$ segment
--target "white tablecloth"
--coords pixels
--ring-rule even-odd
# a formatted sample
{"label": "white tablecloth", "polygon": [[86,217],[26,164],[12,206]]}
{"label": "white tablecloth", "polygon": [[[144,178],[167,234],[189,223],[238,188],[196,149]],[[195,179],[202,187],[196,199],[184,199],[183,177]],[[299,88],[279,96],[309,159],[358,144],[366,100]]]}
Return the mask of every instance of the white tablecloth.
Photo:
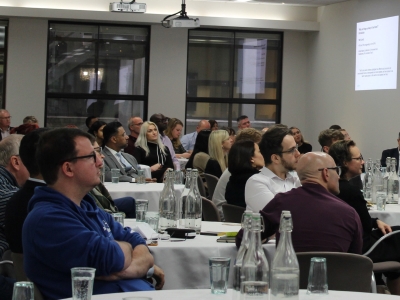
{"label": "white tablecloth", "polygon": [[[211,294],[210,287],[206,289],[201,289],[193,290],[188,289],[174,290],[167,290],[143,292],[135,292],[110,294],[96,295],[92,295],[92,300],[120,300],[126,297],[149,297],[153,300],[167,300],[171,299],[178,300],[202,300],[206,299],[215,300],[232,300],[232,290],[228,288],[227,294],[221,295],[215,295]],[[351,300],[392,300],[399,299],[398,296],[367,293],[337,291],[329,290],[329,294],[321,295],[306,295],[306,290],[300,290],[299,297],[300,300],[334,300],[338,299]]]}
{"label": "white tablecloth", "polygon": [[[164,270],[166,278],[164,289],[195,289],[210,288],[208,259],[211,257],[222,256],[231,258],[231,266],[229,278],[229,287],[232,288],[233,270],[233,264],[237,254],[237,250],[234,243],[221,243],[217,242],[218,236],[212,236],[198,235],[193,239],[189,239],[185,241],[174,242],[168,241],[160,241],[157,246],[149,248],[155,258],[155,263]],[[209,222],[202,222],[202,231],[207,231],[228,232],[226,231],[237,232],[240,228],[240,226],[227,223]],[[275,251],[275,239],[267,244],[263,245],[264,251],[269,262],[271,264]],[[125,226],[133,227],[134,219],[125,219]]]}
{"label": "white tablecloth", "polygon": [[386,207],[385,211],[378,211],[376,210],[376,206],[373,206],[371,210],[369,212],[371,217],[374,218],[378,218],[384,222],[391,226],[400,226],[400,205],[398,204],[387,204]]}
{"label": "white tablecloth", "polygon": [[[164,185],[163,183],[151,183],[141,184],[125,182],[119,182],[118,184],[114,184],[110,182],[106,182],[105,185],[110,194],[113,199],[130,196],[136,199],[145,199],[149,200],[149,204],[148,211],[159,211],[159,200],[160,194],[163,189]],[[184,189],[184,185],[178,185],[174,185],[175,193],[176,197],[180,198],[182,193]]]}

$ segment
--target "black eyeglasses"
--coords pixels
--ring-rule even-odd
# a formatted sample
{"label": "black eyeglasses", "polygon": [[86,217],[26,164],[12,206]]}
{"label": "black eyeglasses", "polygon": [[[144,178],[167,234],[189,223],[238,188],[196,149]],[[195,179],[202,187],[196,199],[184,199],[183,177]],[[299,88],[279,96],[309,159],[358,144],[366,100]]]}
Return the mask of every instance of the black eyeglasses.
{"label": "black eyeglasses", "polygon": [[331,170],[335,170],[340,177],[341,173],[341,167],[339,166],[335,166],[337,167],[331,167],[321,168],[317,170],[320,171],[321,171],[325,169]]}
{"label": "black eyeglasses", "polygon": [[278,152],[279,153],[287,153],[292,154],[296,151],[298,151],[298,145],[296,145],[296,146],[289,149],[289,150]]}
{"label": "black eyeglasses", "polygon": [[63,160],[62,162],[61,160],[61,164],[65,162],[70,162],[74,160],[88,158],[93,158],[95,164],[96,162],[96,153],[94,150],[93,153],[89,155],[83,156],[79,156]]}
{"label": "black eyeglasses", "polygon": [[94,147],[95,152],[100,153],[98,154],[102,154],[102,150],[101,147]]}
{"label": "black eyeglasses", "polygon": [[364,160],[362,155],[359,156],[361,157],[351,158],[353,160],[354,159],[355,160],[359,160],[360,162]]}

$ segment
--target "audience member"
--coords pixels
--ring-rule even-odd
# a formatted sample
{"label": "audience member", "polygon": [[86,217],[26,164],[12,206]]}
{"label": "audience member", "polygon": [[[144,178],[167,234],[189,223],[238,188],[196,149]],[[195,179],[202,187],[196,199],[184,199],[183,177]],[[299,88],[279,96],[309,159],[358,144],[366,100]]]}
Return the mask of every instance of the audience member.
{"label": "audience member", "polygon": [[49,187],[36,187],[34,195],[28,205],[29,213],[23,227],[24,266],[28,278],[32,280],[46,299],[57,299],[71,297],[71,268],[84,266],[95,268],[96,272],[93,288],[93,294],[117,293],[130,291],[153,290],[152,285],[142,278],[157,275],[159,289],[163,284],[163,271],[154,265],[154,260],[142,238],[136,233],[132,233],[130,228],[124,228],[108,214],[97,207],[92,197],[86,194],[100,182],[99,175],[103,163],[101,157],[93,148],[94,137],[80,130],[63,128],[49,131],[42,135],[37,149],[37,161],[42,175]]}
{"label": "audience member", "polygon": [[[335,143],[329,148],[329,153],[342,170],[339,183],[340,193],[338,197],[356,210],[361,220],[363,231],[363,245],[362,250],[364,254],[372,245],[384,235],[395,230],[400,230],[400,226],[395,226],[391,227],[379,219],[370,217],[363,194],[360,189],[349,183],[350,179],[361,174],[364,161],[359,149],[353,140],[347,141],[342,140]],[[400,235],[397,234],[383,241],[373,250],[369,256],[373,262],[394,261],[400,261]],[[392,294],[400,295],[400,274],[396,272],[384,274],[387,278],[387,286]]]}
{"label": "audience member", "polygon": [[29,173],[22,161],[19,152],[20,145],[23,135],[13,134],[3,139],[0,143],[0,216],[0,257],[2,257],[4,251],[8,250],[9,246],[6,240],[4,229],[6,205],[13,194],[19,190],[24,184],[29,177]]}
{"label": "audience member", "polygon": [[328,128],[331,129],[336,130],[340,130],[341,128],[341,126],[337,125],[332,125]]}
{"label": "audience member", "polygon": [[235,142],[230,151],[228,157],[228,168],[231,175],[227,184],[226,189],[225,198],[227,203],[233,205],[244,207],[246,207],[245,196],[245,186],[248,179],[255,174],[259,173],[261,168],[265,165],[263,156],[262,155],[257,144],[250,140],[243,140]]}
{"label": "audience member", "polygon": [[85,121],[85,123],[88,129],[90,129],[93,123],[99,120],[99,118],[95,116],[91,115],[92,116],[88,116]]}
{"label": "audience member", "polygon": [[351,140],[351,138],[347,131],[345,130],[347,129],[342,128],[338,130],[343,134],[344,138],[344,140]]}
{"label": "audience member", "polygon": [[191,154],[191,150],[189,153],[182,145],[180,139],[181,134],[183,127],[183,123],[179,119],[173,118],[169,120],[167,127],[164,133],[171,140],[175,154],[176,158],[189,158]]}
{"label": "audience member", "polygon": [[250,121],[248,117],[249,116],[244,115],[237,117],[237,122],[238,130],[244,129],[246,128],[250,128],[251,126]]}
{"label": "audience member", "polygon": [[206,173],[213,175],[219,178],[222,174],[227,168],[228,164],[228,159],[227,157],[232,145],[232,140],[228,134],[226,130],[217,130],[211,132],[209,139],[208,149],[208,153],[211,159],[207,162],[205,174]]}
{"label": "audience member", "polygon": [[23,124],[38,124],[39,126],[39,123],[36,117],[32,116],[26,116],[23,120]]}
{"label": "audience member", "polygon": [[208,120],[208,121],[210,124],[210,130],[213,131],[218,130],[218,122],[215,120]]}
{"label": "audience member", "polygon": [[236,139],[236,134],[235,130],[231,127],[222,127],[221,130],[226,130],[231,138],[233,142],[234,143]]}
{"label": "audience member", "polygon": [[143,125],[143,120],[139,117],[131,117],[128,123],[129,131],[130,129],[130,134],[128,137],[128,146],[123,150],[127,153],[134,155],[136,148],[135,144],[139,135],[141,126]]}
{"label": "audience member", "polygon": [[200,120],[196,128],[196,130],[195,132],[184,135],[181,139],[181,142],[183,146],[187,151],[194,150],[194,148],[197,136],[199,132],[206,129],[210,129],[210,122],[209,124],[208,120]]}
{"label": "audience member", "polygon": [[120,122],[111,122],[106,125],[103,129],[104,142],[103,155],[104,153],[105,181],[111,182],[111,169],[115,168],[120,169],[120,174],[119,181],[126,182],[131,182],[133,178],[137,178],[140,167],[135,159],[132,155],[125,153],[121,151],[127,146],[127,142],[128,138],[122,125]]}
{"label": "audience member", "polygon": [[211,132],[208,128],[207,130],[202,130],[198,133],[192,154],[187,163],[185,168],[193,168],[198,170],[200,175],[208,172],[206,171],[208,160],[209,162],[210,157],[208,153],[209,149],[208,144],[209,146],[209,139]]}
{"label": "audience member", "polygon": [[[227,168],[222,174],[218,181],[218,182],[215,188],[212,200],[218,209],[220,214],[221,220],[225,220],[224,219],[222,208],[222,204],[227,203],[226,198],[225,200],[226,188],[227,184],[231,175],[231,174]],[[253,128],[247,128],[240,131],[237,135],[235,143],[240,141],[249,140],[257,144],[261,141],[262,136],[261,132]]]}
{"label": "audience member", "polygon": [[270,128],[262,137],[259,147],[265,161],[265,167],[262,168],[260,173],[254,175],[248,179],[245,189],[245,198],[248,209],[257,212],[261,210],[277,193],[286,192],[301,185],[297,177],[288,172],[295,170],[300,154],[297,149],[297,145],[287,126],[278,124]]}
{"label": "audience member", "polygon": [[22,227],[28,213],[27,209],[29,200],[30,200],[34,193],[35,188],[41,186],[45,186],[46,184],[40,172],[39,167],[36,161],[36,149],[40,136],[49,129],[45,128],[41,128],[27,134],[22,138],[19,149],[19,156],[29,173],[29,177],[23,185],[21,189],[16,192],[10,199],[7,204],[5,214],[5,234],[10,250],[14,253],[23,253],[22,242]]}
{"label": "audience member", "polygon": [[135,152],[135,157],[139,163],[150,166],[152,178],[156,178],[158,183],[162,183],[164,174],[167,169],[174,167],[171,155],[168,147],[163,144],[161,140],[157,125],[153,122],[145,121],[142,126],[136,144],[137,148]]}
{"label": "audience member", "polygon": [[320,132],[318,139],[318,141],[320,144],[322,148],[321,149],[322,152],[328,153],[329,151],[330,146],[335,142],[339,140],[343,140],[344,139],[344,135],[338,130],[332,129],[328,129]]}
{"label": "audience member", "polygon": [[101,147],[105,146],[104,145],[104,139],[103,130],[107,123],[103,121],[97,121],[93,123],[88,132],[94,136],[98,145]]}
{"label": "audience member", "polygon": [[[262,240],[276,233],[276,244],[280,238],[279,229],[280,218],[282,210],[290,210],[295,230],[291,233],[295,252],[325,251],[334,252],[345,252],[361,254],[362,242],[362,225],[356,211],[334,195],[339,194],[338,173],[339,169],[331,157],[325,153],[310,152],[302,156],[299,160],[297,170],[302,186],[287,192],[277,194],[261,211],[265,226],[262,235]],[[241,234],[237,239],[237,244],[241,243]]]}
{"label": "audience member", "polygon": [[35,130],[39,128],[39,125],[36,123],[26,123],[17,127],[13,127],[10,131],[10,134],[20,134],[24,135]]}
{"label": "audience member", "polygon": [[8,111],[4,109],[0,109],[0,129],[1,133],[0,136],[0,141],[11,134],[10,131],[13,127],[10,127],[11,121],[11,117]]}
{"label": "audience member", "polygon": [[386,165],[386,158],[388,157],[392,158],[396,158],[396,173],[398,170],[400,156],[399,154],[400,152],[400,131],[397,140],[398,146],[395,148],[383,150],[381,158],[381,163],[382,167],[390,167]]}
{"label": "audience member", "polygon": [[179,170],[180,170],[180,163],[177,158],[175,154],[174,148],[170,139],[166,136],[165,137],[164,131],[166,130],[169,119],[162,114],[154,114],[150,117],[150,121],[156,124],[158,131],[159,136],[162,142],[169,150],[173,163],[174,169]]}
{"label": "audience member", "polygon": [[301,153],[299,154],[304,154],[312,151],[312,145],[305,141],[303,136],[299,128],[295,127],[290,127],[289,129],[294,138],[294,139],[298,146],[298,151]]}

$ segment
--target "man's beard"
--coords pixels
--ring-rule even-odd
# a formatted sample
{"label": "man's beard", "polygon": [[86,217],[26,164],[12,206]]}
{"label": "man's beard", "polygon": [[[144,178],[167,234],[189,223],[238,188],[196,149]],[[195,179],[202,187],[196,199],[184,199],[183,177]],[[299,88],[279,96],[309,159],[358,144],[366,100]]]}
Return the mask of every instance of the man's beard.
{"label": "man's beard", "polygon": [[294,163],[291,164],[288,162],[282,157],[281,156],[282,166],[288,171],[294,171],[295,169],[294,167]]}

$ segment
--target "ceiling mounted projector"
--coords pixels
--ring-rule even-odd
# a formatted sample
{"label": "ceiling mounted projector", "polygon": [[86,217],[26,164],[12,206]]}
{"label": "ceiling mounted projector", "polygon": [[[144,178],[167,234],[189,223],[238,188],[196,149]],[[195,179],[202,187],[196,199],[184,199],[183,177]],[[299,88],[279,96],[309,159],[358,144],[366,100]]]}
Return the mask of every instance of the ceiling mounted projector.
{"label": "ceiling mounted projector", "polygon": [[118,12],[137,13],[145,13],[146,11],[146,4],[144,3],[135,3],[135,1],[133,1],[129,3],[125,2],[114,2],[110,3],[110,11],[113,12]]}
{"label": "ceiling mounted projector", "polygon": [[[174,14],[167,16],[161,21],[161,25],[166,28],[193,28],[200,27],[200,20],[197,18],[189,18],[186,13],[186,7],[185,0],[182,0],[181,11],[178,12]],[[180,16],[174,19],[170,20],[168,19],[178,14],[180,14]]]}

